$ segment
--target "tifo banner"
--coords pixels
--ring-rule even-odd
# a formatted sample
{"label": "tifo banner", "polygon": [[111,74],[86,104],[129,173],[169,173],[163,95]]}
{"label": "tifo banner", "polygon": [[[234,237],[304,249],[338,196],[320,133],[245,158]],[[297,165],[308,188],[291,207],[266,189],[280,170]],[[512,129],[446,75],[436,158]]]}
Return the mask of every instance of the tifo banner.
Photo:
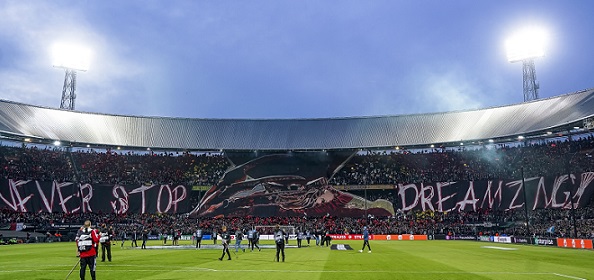
{"label": "tifo banner", "polygon": [[[523,180],[497,180],[402,184],[395,186],[396,195],[387,199],[370,200],[359,195],[345,191],[346,187],[329,185],[328,180],[348,159],[345,155],[314,152],[278,153],[258,155],[253,153],[236,155],[237,164],[223,175],[218,184],[207,191],[197,207],[191,212],[192,216],[321,216],[325,215],[360,217],[367,215],[382,217],[395,215],[395,208],[406,212],[412,210],[429,210],[441,212],[456,211],[475,211],[479,209],[511,210],[524,207],[526,200],[528,208],[571,208],[572,202],[575,207],[582,207],[588,203],[594,191],[594,172],[553,177],[536,177]],[[369,186],[361,186],[365,189],[375,189]]]}
{"label": "tifo banner", "polygon": [[219,216],[313,216],[317,217],[326,215],[341,216],[361,217],[367,214],[379,217],[395,216],[393,204],[389,201],[384,199],[368,200],[363,197],[339,190],[328,183],[328,179],[349,157],[353,153],[297,152],[284,153],[261,154],[251,153],[228,154],[229,158],[234,162],[235,166],[227,171],[216,185],[205,194],[197,207],[191,212],[191,216],[204,216],[208,217]]}
{"label": "tifo banner", "polygon": [[399,207],[402,211],[419,210],[429,210],[441,212],[454,211],[475,211],[479,209],[487,209],[510,210],[523,207],[526,200],[529,209],[552,208],[571,208],[571,202],[576,207],[581,207],[587,204],[594,192],[594,171],[579,174],[563,175],[555,177],[536,177],[524,179],[525,187],[522,180],[506,180],[468,181],[441,183],[426,183],[398,185],[397,190]]}
{"label": "tifo banner", "polygon": [[150,185],[132,186],[97,184],[77,184],[69,182],[44,182],[40,181],[0,179],[0,209],[5,208],[19,212],[52,212],[75,213],[97,212],[122,214],[129,213],[187,213],[190,209],[189,193],[184,185]]}
{"label": "tifo banner", "polygon": [[560,247],[568,248],[589,249],[593,249],[593,241],[588,239],[581,239],[561,238],[557,238],[557,246]]}

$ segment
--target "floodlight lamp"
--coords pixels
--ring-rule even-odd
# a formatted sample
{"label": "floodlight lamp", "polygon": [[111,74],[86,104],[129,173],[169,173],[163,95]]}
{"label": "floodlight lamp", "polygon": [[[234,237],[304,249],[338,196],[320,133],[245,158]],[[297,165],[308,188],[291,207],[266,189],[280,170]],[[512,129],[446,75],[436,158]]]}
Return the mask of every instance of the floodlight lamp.
{"label": "floodlight lamp", "polygon": [[489,139],[488,141],[489,143],[493,143],[495,141],[493,139]]}
{"label": "floodlight lamp", "polygon": [[60,146],[61,144],[61,142],[57,140],[56,141],[55,140],[53,144],[55,145],[53,146]]}
{"label": "floodlight lamp", "polygon": [[78,46],[63,44],[55,44],[52,48],[53,62],[53,66],[58,68],[62,68],[80,71],[87,71],[89,67],[91,54],[90,50],[86,48]]}
{"label": "floodlight lamp", "polygon": [[544,30],[537,28],[527,28],[520,31],[511,37],[506,41],[507,57],[509,62],[517,62],[544,56],[545,54],[544,49],[547,42],[547,34]]}

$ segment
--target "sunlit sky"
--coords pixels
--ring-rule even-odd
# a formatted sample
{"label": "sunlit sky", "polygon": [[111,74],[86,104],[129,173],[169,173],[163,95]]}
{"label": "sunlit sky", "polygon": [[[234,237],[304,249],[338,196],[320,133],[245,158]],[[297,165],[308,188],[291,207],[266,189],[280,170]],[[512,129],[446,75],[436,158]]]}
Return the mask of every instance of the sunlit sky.
{"label": "sunlit sky", "polygon": [[94,1],[88,0],[66,1],[0,0],[0,99],[59,108],[65,70],[52,67],[51,46],[59,42],[73,43],[91,48],[92,54],[89,71],[78,73],[76,110],[112,114],[201,118],[314,118],[409,114],[474,109],[522,102],[522,63],[507,63],[505,41],[517,30],[527,26],[537,26],[547,30],[549,37],[545,57],[536,59],[536,72],[542,99],[594,87],[594,15],[594,1],[473,1],[469,0],[431,1],[272,1],[150,1]]}

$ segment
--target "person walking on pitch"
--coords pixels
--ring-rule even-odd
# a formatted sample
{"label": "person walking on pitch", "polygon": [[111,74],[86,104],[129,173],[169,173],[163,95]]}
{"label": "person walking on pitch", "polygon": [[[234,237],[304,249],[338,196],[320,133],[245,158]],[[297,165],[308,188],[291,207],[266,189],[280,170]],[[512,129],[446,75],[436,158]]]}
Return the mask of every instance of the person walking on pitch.
{"label": "person walking on pitch", "polygon": [[369,243],[369,232],[367,227],[365,226],[364,225],[363,232],[363,239],[364,241],[363,246],[361,250],[358,251],[361,253],[362,253],[365,248],[366,244],[369,251],[367,252],[370,253],[371,253],[371,249]]}
{"label": "person walking on pitch", "polygon": [[282,254],[282,262],[286,261],[285,260],[285,251],[284,253],[285,245],[285,238],[286,234],[282,229],[281,230],[279,225],[277,225],[275,229],[274,236],[275,241],[276,245],[276,256],[275,260],[279,263],[279,254],[283,253]]}
{"label": "person walking on pitch", "polygon": [[228,256],[228,260],[231,260],[231,256],[229,250],[229,245],[231,240],[231,236],[227,231],[226,225],[222,227],[222,231],[220,234],[223,247],[222,254],[219,260],[222,261],[226,253]]}

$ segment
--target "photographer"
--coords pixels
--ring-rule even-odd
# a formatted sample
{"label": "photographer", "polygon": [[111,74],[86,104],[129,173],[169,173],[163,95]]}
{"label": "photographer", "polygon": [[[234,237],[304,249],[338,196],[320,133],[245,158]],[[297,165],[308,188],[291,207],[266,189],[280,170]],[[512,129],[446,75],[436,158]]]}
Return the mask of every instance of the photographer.
{"label": "photographer", "polygon": [[227,231],[227,230],[226,226],[223,226],[222,229],[222,233],[220,234],[223,247],[222,256],[218,259],[221,261],[222,261],[224,256],[225,256],[225,252],[228,256],[228,260],[231,260],[231,258],[229,250],[229,245],[231,240],[231,236]]}
{"label": "photographer", "polygon": [[91,228],[91,223],[89,220],[85,220],[83,228],[82,226],[77,233],[76,241],[80,255],[80,279],[84,280],[85,278],[86,267],[89,266],[90,273],[92,280],[96,279],[95,271],[96,267],[96,263],[97,247],[100,239],[100,235],[98,231]]}
{"label": "photographer", "polygon": [[286,234],[282,229],[281,230],[279,225],[277,225],[275,229],[274,236],[275,241],[276,245],[276,261],[279,262],[279,254],[282,253],[282,262],[286,261],[285,260],[285,251],[284,253],[285,246],[285,238]]}

